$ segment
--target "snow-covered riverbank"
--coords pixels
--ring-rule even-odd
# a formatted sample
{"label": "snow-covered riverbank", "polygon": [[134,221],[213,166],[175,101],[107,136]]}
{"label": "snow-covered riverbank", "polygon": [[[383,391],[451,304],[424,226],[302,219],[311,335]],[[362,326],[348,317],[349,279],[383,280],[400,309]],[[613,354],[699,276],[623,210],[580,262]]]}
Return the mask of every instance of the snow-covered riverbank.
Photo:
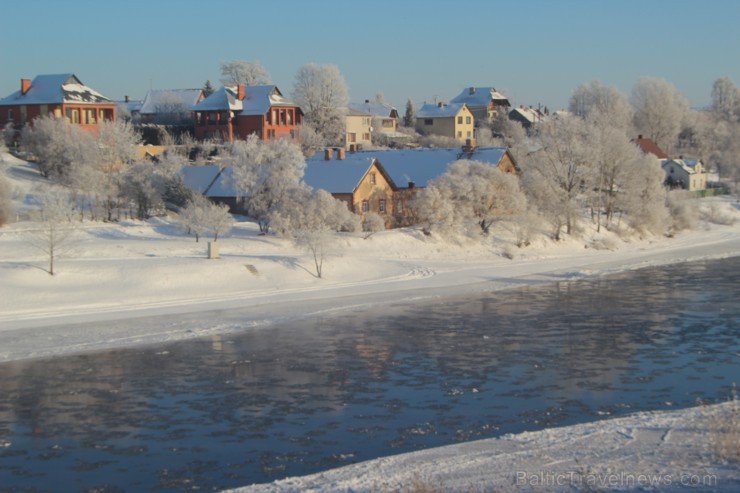
{"label": "snow-covered riverbank", "polygon": [[[383,231],[364,240],[361,234],[337,234],[331,254],[325,261],[323,280],[313,275],[312,258],[285,239],[259,235],[255,224],[242,221],[232,232],[219,240],[221,260],[207,260],[205,242],[197,243],[170,218],[161,218],[143,222],[83,223],[69,249],[57,261],[55,277],[44,271],[49,259],[28,243],[29,232],[39,226],[27,220],[0,227],[0,362],[5,361],[176,340],[266,324],[276,320],[298,318],[311,313],[377,303],[483,292],[528,284],[567,280],[656,265],[740,255],[740,220],[728,225],[703,222],[695,229],[670,238],[643,238],[625,242],[609,232],[590,232],[555,243],[540,233],[527,248],[513,248],[511,234],[501,230],[490,240],[459,243],[426,236],[414,229]],[[15,192],[16,204],[20,215],[32,207],[28,200],[41,178],[30,165],[3,153],[3,163]],[[701,205],[715,204],[725,217],[740,217],[735,199],[719,198]],[[240,309],[239,325],[224,323],[215,311]]]}
{"label": "snow-covered riverbank", "polygon": [[734,418],[734,438],[738,439],[738,403],[729,403],[667,412],[640,413],[626,417],[470,442],[377,459],[299,478],[289,478],[272,483],[230,490],[235,493],[260,492],[355,492],[400,491],[417,492],[468,491],[709,491],[732,492],[740,490],[740,469],[722,453],[722,444]]}

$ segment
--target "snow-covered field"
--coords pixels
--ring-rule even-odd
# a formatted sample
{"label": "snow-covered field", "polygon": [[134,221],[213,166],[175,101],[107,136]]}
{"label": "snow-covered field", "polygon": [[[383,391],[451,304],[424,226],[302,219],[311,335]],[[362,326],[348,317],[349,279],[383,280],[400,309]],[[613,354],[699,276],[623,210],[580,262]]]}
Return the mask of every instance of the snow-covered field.
{"label": "snow-covered field", "polygon": [[[197,243],[170,218],[112,223],[83,223],[69,249],[57,262],[55,277],[45,271],[48,258],[29,244],[28,236],[38,225],[23,219],[32,206],[29,197],[41,180],[30,165],[2,153],[0,163],[10,180],[20,220],[0,228],[0,362],[183,339],[248,327],[265,327],[272,321],[297,318],[325,310],[351,310],[354,306],[505,289],[525,284],[568,280],[655,265],[740,255],[740,220],[728,225],[701,222],[698,228],[670,238],[641,238],[626,242],[609,233],[588,233],[555,244],[541,234],[527,248],[515,249],[505,233],[487,241],[456,243],[426,236],[414,229],[379,232],[364,240],[361,234],[337,235],[332,254],[325,261],[323,280],[313,275],[313,259],[286,239],[259,235],[255,224],[241,221],[231,233],[218,240],[221,259],[207,260],[205,242]],[[692,410],[664,415],[641,416],[434,450],[352,466],[335,473],[281,483],[288,489],[302,489],[315,482],[326,484],[326,490],[379,489],[407,483],[411,479],[439,481],[455,490],[476,483],[481,475],[493,478],[490,486],[505,490],[511,486],[512,470],[530,470],[604,472],[619,470],[677,474],[691,464],[691,471],[730,474],[737,480],[737,470],[715,464],[708,469],[694,468],[701,443],[683,439],[694,433],[686,424],[704,410]],[[727,218],[740,217],[737,199],[720,198],[703,201],[702,208],[712,203]],[[664,452],[678,455],[666,460],[656,457]],[[710,412],[724,412],[727,407],[716,407]],[[511,260],[502,253],[513,252]]]}

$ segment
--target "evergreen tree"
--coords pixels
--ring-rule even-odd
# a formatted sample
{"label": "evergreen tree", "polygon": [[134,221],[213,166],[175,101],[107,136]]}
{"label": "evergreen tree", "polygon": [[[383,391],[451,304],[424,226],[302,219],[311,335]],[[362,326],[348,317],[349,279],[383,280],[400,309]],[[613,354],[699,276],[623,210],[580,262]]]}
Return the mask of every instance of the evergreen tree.
{"label": "evergreen tree", "polygon": [[413,127],[415,124],[415,108],[410,98],[407,100],[405,114],[403,118],[403,126],[408,127]]}
{"label": "evergreen tree", "polygon": [[204,85],[202,89],[204,93],[205,97],[207,97],[212,94],[215,90],[210,80],[207,80]]}

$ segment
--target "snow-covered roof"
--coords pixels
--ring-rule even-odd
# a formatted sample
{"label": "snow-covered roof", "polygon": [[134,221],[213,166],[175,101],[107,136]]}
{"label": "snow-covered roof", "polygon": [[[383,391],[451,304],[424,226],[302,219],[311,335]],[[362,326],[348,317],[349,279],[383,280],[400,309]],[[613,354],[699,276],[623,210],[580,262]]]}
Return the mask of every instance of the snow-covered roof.
{"label": "snow-covered roof", "polygon": [[232,179],[233,171],[231,167],[223,168],[216,165],[199,165],[197,166],[186,166],[182,167],[179,173],[186,187],[193,191],[204,195],[207,197],[237,197],[239,194]]}
{"label": "snow-covered roof", "polygon": [[241,101],[237,99],[237,95],[236,90],[226,87],[221,87],[210,95],[191,107],[192,111],[228,111],[226,110],[238,111],[242,110],[243,106]]}
{"label": "snow-covered roof", "polygon": [[260,85],[258,86],[246,86],[244,98],[240,101],[237,97],[238,93],[238,88],[222,87],[206,98],[199,103],[192,106],[192,111],[225,111],[229,110],[239,112],[243,115],[264,115],[271,107],[282,106],[297,106],[296,104],[286,99],[275,85]]}
{"label": "snow-covered roof", "polygon": [[346,116],[353,116],[370,117],[374,116],[371,113],[353,108],[350,106],[346,108],[343,108],[342,110]]}
{"label": "snow-covered roof", "polygon": [[234,184],[233,175],[233,168],[228,167],[223,169],[217,178],[205,193],[206,197],[237,197],[241,195]]}
{"label": "snow-covered roof", "polygon": [[528,107],[518,107],[520,108],[515,108],[510,111],[509,114],[516,113],[522,118],[526,120],[531,123],[535,123],[542,122],[546,119],[544,115],[536,109]]}
{"label": "snow-covered roof", "polygon": [[700,172],[700,167],[697,165],[701,164],[701,160],[695,159],[665,159],[661,161],[662,166],[665,167],[672,163],[680,167],[689,174],[694,174]]}
{"label": "snow-covered roof", "polygon": [[443,174],[451,164],[460,159],[466,159],[478,161],[496,166],[500,163],[507,150],[505,147],[476,148],[472,153],[463,153],[460,148],[438,149],[400,149],[360,151],[346,154],[344,159],[325,160],[323,150],[307,160],[306,174],[304,180],[314,188],[320,188],[333,193],[348,193],[354,190],[373,162],[377,160],[379,165],[399,188],[406,188],[412,182],[418,187],[426,187],[428,183]]}
{"label": "snow-covered roof", "polygon": [[370,155],[356,156],[363,153],[347,154],[348,159],[339,160],[335,159],[325,161],[323,150],[320,159],[308,159],[304,174],[304,182],[314,189],[322,189],[331,193],[350,193],[355,190],[372,165],[374,158]]}
{"label": "snow-covered roof", "polygon": [[348,107],[354,110],[370,114],[377,117],[384,118],[398,118],[398,113],[396,108],[391,105],[386,103],[365,101],[364,103],[349,103]]}
{"label": "snow-covered roof", "polygon": [[131,100],[125,101],[117,101],[118,106],[126,109],[130,113],[136,112],[140,110],[144,100]]}
{"label": "snow-covered roof", "polygon": [[500,93],[493,87],[467,87],[460,94],[451,100],[452,103],[464,103],[468,105],[468,107],[487,107],[490,102],[494,101],[499,104],[510,105],[507,97]]}
{"label": "snow-covered roof", "polygon": [[77,103],[82,104],[98,104],[102,103],[115,104],[113,101],[85,85],[73,74],[51,74],[49,75],[40,75],[33,79],[30,87],[24,95],[20,90],[0,100],[0,105],[19,105]]}
{"label": "snow-covered roof", "polygon": [[221,167],[214,165],[206,165],[204,166],[185,166],[181,168],[179,174],[187,188],[197,193],[203,194],[209,189],[221,172]]}
{"label": "snow-covered roof", "polygon": [[464,103],[450,103],[446,104],[424,104],[417,112],[416,117],[417,119],[424,118],[442,118],[455,117],[466,104]]}
{"label": "snow-covered roof", "polygon": [[175,89],[171,90],[150,90],[145,97],[139,112],[144,115],[149,114],[155,114],[159,113],[159,107],[164,104],[169,105],[181,102],[185,108],[189,108],[198,103],[203,93],[202,89]]}

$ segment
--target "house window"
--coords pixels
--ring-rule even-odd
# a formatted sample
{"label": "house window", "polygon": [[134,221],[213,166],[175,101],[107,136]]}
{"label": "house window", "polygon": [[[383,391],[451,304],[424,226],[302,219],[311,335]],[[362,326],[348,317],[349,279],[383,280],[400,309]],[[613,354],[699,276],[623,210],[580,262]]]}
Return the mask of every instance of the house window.
{"label": "house window", "polygon": [[370,173],[369,176],[369,182],[371,185],[375,185],[376,183],[376,177],[375,173]]}
{"label": "house window", "polygon": [[363,140],[366,141],[370,141],[370,134],[368,133],[363,133]]}
{"label": "house window", "polygon": [[369,204],[368,200],[363,200],[362,203],[362,212],[365,213],[369,212]]}
{"label": "house window", "polygon": [[433,125],[433,119],[424,119],[424,125],[429,126]]}
{"label": "house window", "polygon": [[13,120],[14,116],[13,109],[8,109],[8,120],[11,121]]}
{"label": "house window", "polygon": [[468,131],[465,133],[468,135],[465,135],[469,138],[471,137],[471,133],[472,132]]}
{"label": "house window", "polygon": [[397,200],[395,203],[395,211],[398,215],[399,214],[403,213],[403,201],[401,200]]}
{"label": "house window", "polygon": [[23,105],[21,106],[20,107],[20,121],[22,122],[26,122],[27,120],[27,106]]}
{"label": "house window", "polygon": [[355,143],[356,141],[356,133],[348,133],[347,136],[347,141],[351,143]]}
{"label": "house window", "polygon": [[66,117],[69,122],[73,124],[79,124],[80,122],[80,113],[79,109],[73,108],[68,108],[66,111]]}
{"label": "house window", "polygon": [[466,116],[466,124],[471,124],[471,118],[470,116]]}
{"label": "house window", "polygon": [[293,118],[293,110],[288,110],[286,114],[287,120],[287,124],[290,125],[292,124]]}
{"label": "house window", "polygon": [[393,128],[393,120],[392,120],[387,119],[382,121],[382,127],[387,128]]}
{"label": "house window", "polygon": [[40,105],[40,116],[46,116],[48,112],[49,114],[48,105],[43,104],[45,105]]}
{"label": "house window", "polygon": [[217,113],[209,112],[207,116],[208,116],[208,120],[207,124],[210,125],[215,125],[218,123],[217,120]]}
{"label": "house window", "polygon": [[219,115],[219,123],[220,125],[224,125],[228,124],[229,120],[229,116],[228,112],[221,112]]}
{"label": "house window", "polygon": [[379,202],[379,213],[384,214],[386,213],[386,199],[380,199]]}
{"label": "house window", "polygon": [[83,110],[83,123],[87,125],[94,125],[96,122],[96,110],[94,109],[87,109]]}
{"label": "house window", "polygon": [[462,116],[458,116],[457,118],[457,122],[458,124],[462,124],[463,122],[463,118]]}
{"label": "house window", "polygon": [[462,131],[457,131],[459,132],[457,134],[458,138],[462,138]]}

